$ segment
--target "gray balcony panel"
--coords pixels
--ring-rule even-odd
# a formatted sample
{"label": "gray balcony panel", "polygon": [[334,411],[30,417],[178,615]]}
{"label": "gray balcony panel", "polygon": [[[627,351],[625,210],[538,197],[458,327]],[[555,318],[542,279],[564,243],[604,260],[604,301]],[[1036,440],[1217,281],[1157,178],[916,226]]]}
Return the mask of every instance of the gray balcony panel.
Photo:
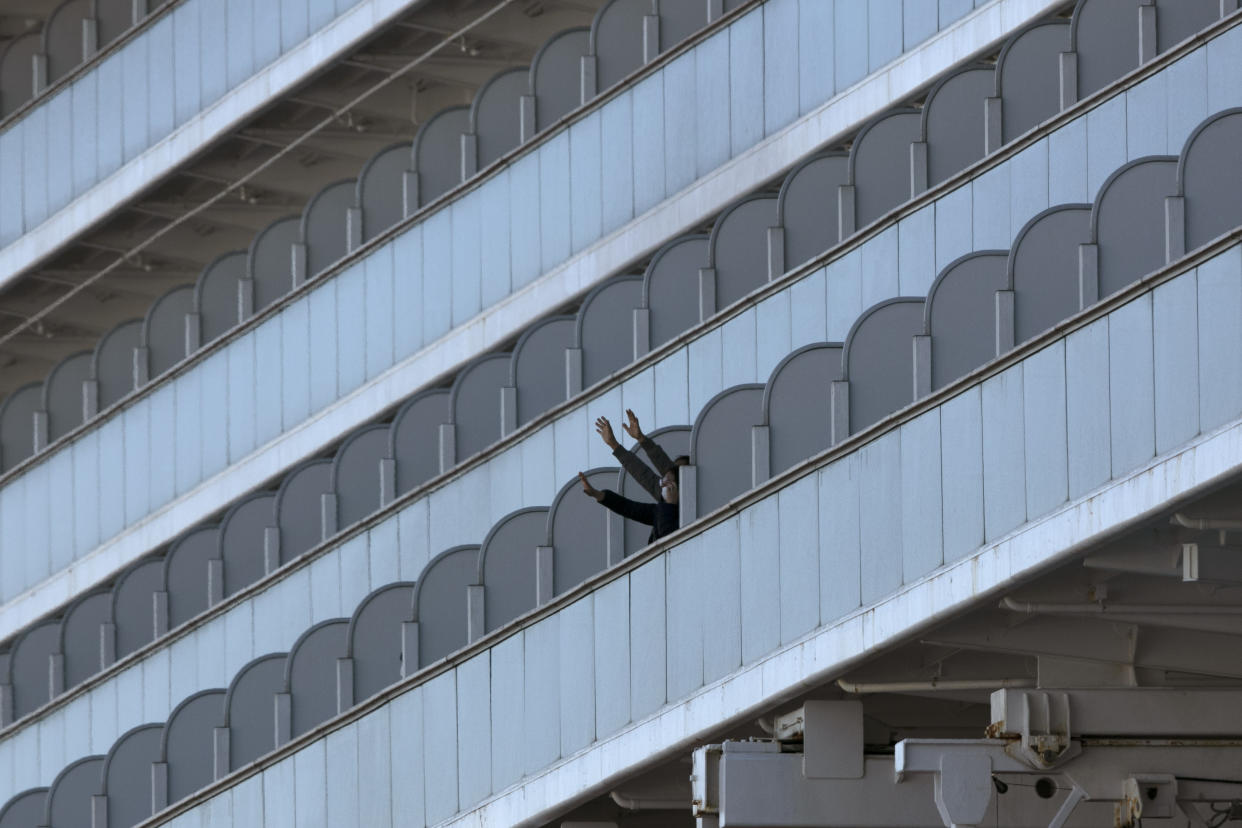
{"label": "gray balcony panel", "polygon": [[[593,499],[584,495],[579,481],[575,478],[565,483],[554,499],[548,513],[546,537],[542,544],[552,548],[553,562],[553,595],[558,595],[608,567],[608,513],[602,511]],[[591,485],[600,490],[617,488],[619,470],[615,468],[587,470],[586,475]]]}
{"label": "gray balcony panel", "polygon": [[[403,581],[381,586],[360,602],[351,619],[346,639],[347,656],[353,659],[353,698],[355,703],[362,702],[399,680],[406,672],[403,662],[402,624],[411,620],[415,582]],[[411,672],[418,665],[410,665]]]}
{"label": "gray balcony panel", "polygon": [[475,583],[484,586],[484,630],[489,633],[537,606],[536,574],[536,549],[546,541],[548,508],[526,508],[508,515],[493,526],[481,546]]}
{"label": "gray balcony panel", "polygon": [[404,493],[440,473],[438,431],[440,425],[449,421],[449,407],[450,391],[435,389],[416,395],[403,405],[394,418],[390,434],[391,444],[389,454],[396,462],[396,493]]}
{"label": "gray balcony panel", "polygon": [[274,696],[281,691],[287,653],[275,653],[259,657],[248,663],[233,679],[224,701],[224,721],[219,724],[229,730],[228,770],[238,769],[275,748],[275,731]]}
{"label": "gray balcony panel", "polygon": [[153,304],[147,315],[142,332],[141,345],[148,349],[148,377],[153,379],[161,375],[183,360],[187,355],[187,317],[193,310],[195,286],[186,285],[171,290]]}
{"label": "gray balcony panel", "polygon": [[92,56],[85,50],[83,24],[94,13],[94,0],[65,0],[50,15],[44,27],[42,49],[47,59],[47,79],[50,85]]}
{"label": "gray balcony panel", "polygon": [[699,289],[699,270],[708,259],[708,236],[697,235],[679,238],[668,244],[654,255],[644,275],[642,302],[641,306],[650,309],[650,345],[654,349],[700,322]]}
{"label": "gray balcony panel", "polygon": [[414,168],[418,173],[418,207],[423,206],[454,187],[461,182],[461,135],[468,131],[470,107],[461,106],[442,110],[421,126],[414,140],[412,152]]}
{"label": "gray balcony panel", "polygon": [[699,413],[691,434],[689,452],[692,464],[697,467],[697,514],[704,515],[723,505],[752,486],[751,457],[742,448],[748,444],[752,428],[761,423],[764,386],[760,384],[747,384],[725,390],[709,401]]}
{"label": "gray balcony panel", "polygon": [[42,405],[47,414],[47,437],[49,442],[63,436],[83,423],[83,384],[90,376],[93,354],[89,352],[80,352],[64,359],[53,368],[44,383]]}
{"label": "gray balcony panel", "polygon": [[48,620],[23,632],[14,642],[10,649],[7,682],[12,686],[14,718],[19,718],[50,701],[49,660],[58,647],[60,624],[58,620]]}
{"label": "gray balcony panel", "polygon": [[284,563],[294,559],[320,543],[324,537],[322,520],[323,496],[332,492],[333,460],[319,459],[305,462],[296,467],[286,475],[277,492],[274,506],[280,541],[280,562]]}
{"label": "gray balcony panel", "polygon": [[168,780],[167,800],[171,804],[177,802],[210,783],[214,779],[213,752],[213,732],[223,719],[226,693],[224,689],[210,689],[193,694],[177,705],[170,715],[163,730],[159,761],[166,763]]}
{"label": "gray balcony panel", "polygon": [[40,36],[36,31],[13,38],[0,51],[0,116],[6,116],[18,109],[33,96],[33,58],[41,49]]}
{"label": "gray balcony panel", "polygon": [[16,465],[34,453],[34,413],[42,408],[42,383],[36,382],[24,386],[12,392],[0,405],[0,468],[6,470]]}
{"label": "gray balcony panel", "polygon": [[45,811],[48,792],[48,788],[37,788],[22,792],[11,798],[0,810],[0,828],[25,828],[42,824]]}
{"label": "gray balcony panel", "polygon": [[581,102],[581,62],[584,55],[588,54],[590,37],[589,29],[585,27],[566,30],[556,35],[544,44],[536,55],[531,65],[529,87],[535,98],[535,132],[542,131],[579,106]]}
{"label": "gray balcony panel", "polygon": [[565,375],[566,349],[572,346],[575,321],[574,316],[557,316],[540,322],[527,329],[514,348],[510,366],[509,386],[516,388],[516,425],[520,426],[568,399]]}
{"label": "gray balcony panel", "polygon": [[505,70],[494,76],[479,88],[472,103],[466,134],[473,135],[478,144],[475,159],[468,159],[463,154],[463,164],[474,163],[462,169],[481,170],[518,146],[521,142],[520,109],[521,96],[529,92],[529,68],[523,67]]}
{"label": "gray balcony panel", "polygon": [[1221,5],[1219,0],[1155,0],[1157,11],[1157,44],[1159,53],[1166,51],[1202,29],[1220,17]]}
{"label": "gray balcony panel", "polygon": [[98,383],[97,396],[99,410],[107,408],[133,391],[135,387],[135,350],[141,343],[143,320],[135,319],[118,325],[102,338],[96,347],[91,366],[92,378]]}
{"label": "gray balcony panel", "polygon": [[218,556],[223,560],[224,576],[224,595],[228,596],[256,581],[265,574],[265,539],[268,528],[276,526],[275,505],[276,494],[268,492],[260,492],[248,496],[232,506],[221,521]]}
{"label": "gray balcony panel", "polygon": [[1069,23],[1049,22],[1034,25],[1006,43],[998,60],[994,93],[1002,101],[1002,142],[1007,143],[1058,112],[1060,107],[1059,62],[1061,53],[1069,49]]}
{"label": "gray balcony panel", "polygon": [[247,255],[245,251],[234,251],[222,255],[209,264],[201,273],[196,284],[195,309],[199,315],[201,344],[206,345],[237,325],[239,318],[239,283],[247,274]]}
{"label": "gray balcony panel", "polygon": [[209,562],[220,560],[219,546],[220,530],[217,525],[195,527],[173,543],[170,547],[164,563],[163,588],[168,592],[169,614],[169,628],[174,628],[207,609],[210,604],[208,582]]}
{"label": "gray balcony panel", "polygon": [[865,227],[911,197],[909,166],[910,145],[919,139],[921,115],[915,110],[899,110],[882,116],[861,130],[850,150],[848,183],[854,186],[855,229]]}
{"label": "gray balcony panel", "polygon": [[133,826],[152,815],[152,763],[158,761],[164,728],[162,724],[145,724],[130,730],[115,743],[107,755],[101,773],[98,793],[107,796],[106,812],[108,825]]}
{"label": "gray balcony panel", "polygon": [[718,218],[712,230],[707,266],[715,270],[715,308],[724,308],[746,295],[768,280],[767,229],[778,225],[777,198],[765,196],[757,196],[742,200],[730,208]]}
{"label": "gray balcony panel", "polygon": [[374,238],[404,218],[406,214],[403,181],[404,176],[412,171],[410,167],[412,146],[409,141],[392,145],[374,156],[364,165],[357,180],[355,199],[355,205],[360,208],[362,221],[360,239],[364,243]]}
{"label": "gray balcony panel", "polygon": [[320,190],[308,203],[302,215],[299,233],[299,241],[307,246],[306,259],[306,277],[312,278],[340,259],[349,251],[347,214],[354,201],[357,183],[355,179],[347,179],[329,185]]}
{"label": "gray balcony panel", "polygon": [[348,619],[335,619],[318,623],[306,630],[291,649],[285,667],[284,685],[281,692],[291,694],[291,737],[295,738],[337,714],[337,661],[346,655],[346,645],[349,623]]}
{"label": "gray balcony panel", "polygon": [[337,499],[337,520],[340,527],[350,526],[378,509],[381,504],[380,460],[388,455],[389,439],[389,425],[377,424],[356,431],[347,438],[338,451],[333,463],[332,487]]}
{"label": "gray balcony panel", "polygon": [[1098,296],[1104,298],[1165,264],[1165,196],[1175,195],[1177,158],[1142,159],[1122,168],[1105,183],[1095,201],[1092,219],[1092,234],[1098,249]]}
{"label": "gray balcony panel", "polygon": [[57,651],[63,658],[63,683],[66,688],[79,684],[102,669],[101,626],[112,621],[112,598],[110,590],[100,590],[82,597],[67,610],[59,630]]}
{"label": "gray balcony panel", "polygon": [[777,220],[784,233],[784,267],[786,271],[818,255],[836,244],[839,239],[838,208],[837,190],[846,181],[848,156],[844,153],[834,152],[811,158],[799,166],[785,179],[779,198]]}
{"label": "gray balcony panel", "polygon": [[582,350],[582,387],[588,387],[633,361],[633,312],[641,300],[642,278],[635,276],[621,276],[609,280],[595,289],[584,301],[575,321],[573,346]]}
{"label": "gray balcony panel", "polygon": [[1138,67],[1140,60],[1140,40],[1139,3],[1134,0],[1079,0],[1071,23],[1069,51],[1076,53],[1077,71],[1077,94],[1079,99],[1084,98]]}
{"label": "gray balcony panel", "polygon": [[500,420],[500,390],[507,382],[511,355],[506,353],[485,356],[474,361],[459,374],[453,386],[449,403],[451,422],[455,425],[456,437],[454,458],[459,462],[492,444],[501,437]]}
{"label": "gray balcony panel", "polygon": [[922,112],[921,140],[927,142],[927,186],[935,186],[979,160],[986,154],[985,113],[986,100],[993,90],[995,73],[993,67],[968,67],[952,74],[940,81],[929,95]]}
{"label": "gray balcony panel", "polygon": [[1179,193],[1185,196],[1185,244],[1187,250],[1193,250],[1236,225],[1238,216],[1242,211],[1242,158],[1236,149],[1242,145],[1242,110],[1233,109],[1217,114],[1200,126],[1191,137],[1182,153],[1179,171]]}
{"label": "gray balcony panel", "polygon": [[111,614],[115,629],[115,651],[118,659],[150,643],[161,631],[157,628],[153,597],[156,592],[162,591],[165,560],[156,556],[137,563],[119,577],[111,592],[112,607]]}
{"label": "gray balcony panel", "polygon": [[828,416],[831,383],[841,379],[841,343],[815,343],[794,351],[779,363],[765,386],[760,423],[770,428],[769,459],[770,475],[776,475],[800,461],[825,449],[830,445],[830,424]]}
{"label": "gray balcony panel", "polygon": [[849,433],[855,433],[873,424],[889,414],[913,402],[913,380],[912,337],[923,330],[924,300],[914,298],[897,298],[882,302],[870,308],[857,320],[845,341],[842,354],[843,375],[849,382]]}
{"label": "gray balcony panel", "polygon": [[69,828],[92,828],[92,808],[91,797],[97,792],[102,768],[105,760],[104,756],[91,756],[80,759],[69,765],[59,774],[48,790],[42,825]]}
{"label": "gray balcony panel", "polygon": [[963,257],[947,266],[940,274],[929,292],[926,307],[925,333],[931,334],[931,389],[938,389],[996,357],[995,321],[996,317],[996,291],[1006,289],[1008,251],[981,251]]}
{"label": "gray balcony panel", "polygon": [[418,622],[418,667],[426,666],[467,644],[467,619],[463,606],[467,586],[477,581],[480,546],[467,545],[455,547],[439,554],[425,568],[419,578],[413,598],[413,619]]}
{"label": "gray balcony panel", "polygon": [[654,13],[654,0],[611,0],[598,12],[591,28],[591,51],[596,61],[596,90],[604,91],[644,64],[643,18]]}
{"label": "gray balcony panel", "polygon": [[1014,242],[1008,265],[1008,283],[1014,294],[1014,343],[1021,343],[1041,333],[1080,308],[1078,285],[1078,245],[1090,241],[1090,210],[1088,205],[1062,205],[1043,212],[1027,223]]}
{"label": "gray balcony panel", "polygon": [[253,281],[253,311],[257,312],[285,295],[293,288],[292,247],[300,238],[301,218],[292,216],[280,219],[270,224],[255,237],[249,249],[245,274]]}

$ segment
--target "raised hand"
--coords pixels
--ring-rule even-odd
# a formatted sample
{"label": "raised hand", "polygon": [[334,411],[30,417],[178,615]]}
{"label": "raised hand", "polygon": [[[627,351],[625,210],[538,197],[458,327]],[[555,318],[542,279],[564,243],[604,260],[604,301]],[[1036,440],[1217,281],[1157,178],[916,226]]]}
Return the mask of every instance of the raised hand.
{"label": "raised hand", "polygon": [[603,493],[593,487],[592,487],[584,473],[579,470],[578,476],[582,484],[583,491],[586,495],[590,496],[598,501],[602,501]]}
{"label": "raised hand", "polygon": [[636,440],[641,440],[644,436],[640,426],[639,421],[632,409],[626,409],[627,422],[623,424],[623,428],[628,435]]}
{"label": "raised hand", "polygon": [[611,425],[609,421],[606,417],[600,416],[595,423],[595,428],[605,444],[611,449],[616,449],[619,445],[616,439]]}

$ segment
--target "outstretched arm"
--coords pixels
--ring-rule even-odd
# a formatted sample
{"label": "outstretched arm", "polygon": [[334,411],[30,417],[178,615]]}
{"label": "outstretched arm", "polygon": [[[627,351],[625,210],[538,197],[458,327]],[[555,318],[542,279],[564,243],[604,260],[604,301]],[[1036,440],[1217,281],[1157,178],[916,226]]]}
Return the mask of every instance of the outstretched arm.
{"label": "outstretched arm", "polygon": [[634,480],[658,502],[661,498],[659,487],[660,477],[654,473],[637,457],[631,452],[625,448],[616,440],[610,423],[607,418],[600,416],[595,423],[596,430],[630,477]]}
{"label": "outstretched arm", "polygon": [[584,493],[594,498],[607,508],[623,517],[634,520],[647,525],[654,525],[655,515],[655,505],[637,502],[621,496],[610,490],[597,490],[590,484],[584,473],[580,471],[578,476],[582,484]]}
{"label": "outstretched arm", "polygon": [[626,413],[628,422],[622,427],[628,434],[637,441],[648,457],[660,477],[674,468],[674,464],[662,448],[642,432],[638,419],[631,409],[627,409]]}

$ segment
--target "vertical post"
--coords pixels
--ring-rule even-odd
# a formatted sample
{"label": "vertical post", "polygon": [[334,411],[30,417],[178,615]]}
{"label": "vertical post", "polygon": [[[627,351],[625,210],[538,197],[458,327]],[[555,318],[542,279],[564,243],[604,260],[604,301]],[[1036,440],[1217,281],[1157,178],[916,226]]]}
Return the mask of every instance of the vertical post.
{"label": "vertical post", "polygon": [[473,643],[484,635],[484,585],[468,585],[466,589],[467,607],[467,643]]}
{"label": "vertical post", "polygon": [[770,427],[765,425],[755,425],[751,430],[752,478],[752,487],[756,487],[768,480],[771,476],[770,447]]}
{"label": "vertical post", "polygon": [[928,159],[928,147],[926,142],[922,141],[911,142],[910,149],[910,197],[914,198],[926,191],[929,184]]}
{"label": "vertical post", "polygon": [[1100,290],[1098,268],[1098,246],[1094,244],[1079,244],[1079,310],[1084,309],[1097,302],[1100,297]]}
{"label": "vertical post", "polygon": [[93,18],[84,18],[82,22],[82,62],[88,61],[95,55],[98,50],[98,28],[97,19]]}
{"label": "vertical post", "polygon": [[218,780],[228,774],[230,770],[230,733],[228,727],[215,727],[213,731],[213,768],[214,778]]}
{"label": "vertical post", "polygon": [[236,323],[240,324],[253,316],[255,300],[254,279],[247,277],[243,277],[238,280],[237,315]]}
{"label": "vertical post", "polygon": [[990,97],[985,100],[985,154],[991,154],[999,150],[1004,143],[1002,126],[1003,120],[1002,101],[1001,97]]}
{"label": "vertical post", "polygon": [[84,421],[88,421],[98,414],[98,380],[83,380],[83,398],[82,402],[83,416]]}
{"label": "vertical post", "polygon": [[1165,198],[1165,235],[1166,263],[1171,263],[1183,257],[1186,252],[1185,203],[1183,196],[1171,196]]}
{"label": "vertical post", "polygon": [[774,281],[784,274],[786,270],[785,253],[785,239],[783,226],[767,228],[767,257],[768,281]]}
{"label": "vertical post", "polygon": [[700,321],[705,321],[715,314],[717,309],[716,282],[716,272],[714,268],[700,268],[698,272],[699,302]]}
{"label": "vertical post", "polygon": [[32,97],[36,97],[42,93],[46,88],[48,83],[48,60],[46,54],[39,53],[32,55]]}
{"label": "vertical post", "polygon": [[931,337],[927,335],[916,335],[912,337],[913,357],[913,400],[919,400],[931,394]]}
{"label": "vertical post", "polygon": [[1157,33],[1157,16],[1158,12],[1153,0],[1141,0],[1139,8],[1139,56],[1140,64],[1144,64],[1154,59],[1158,52]]}
{"label": "vertical post", "polygon": [[444,473],[456,465],[455,430],[455,424],[451,423],[439,425],[439,445],[440,473]]}
{"label": "vertical post", "polygon": [[696,520],[698,516],[697,503],[697,467],[693,465],[684,465],[679,468],[678,494],[679,498],[679,526],[684,527]]}
{"label": "vertical post", "polygon": [[380,507],[386,506],[395,500],[396,466],[394,458],[380,458],[379,463]]}
{"label": "vertical post", "polygon": [[296,242],[291,245],[291,274],[290,290],[295,289],[308,280],[307,244]]}
{"label": "vertical post", "polygon": [[551,601],[554,595],[554,548],[549,546],[538,546],[536,550],[536,595],[537,605],[544,605]]}
{"label": "vertical post", "polygon": [[264,527],[264,570],[267,575],[273,572],[281,565],[280,546],[280,529],[276,527]]}
{"label": "vertical post", "polygon": [[585,105],[597,95],[597,63],[595,55],[585,55],[580,58],[580,104]]}
{"label": "vertical post", "polygon": [[838,240],[843,241],[856,232],[855,199],[855,190],[854,185],[839,185],[838,190]]}
{"label": "vertical post", "polygon": [[417,672],[419,668],[419,626],[417,620],[408,622],[402,622],[401,631],[401,653],[402,665],[401,674],[403,678],[410,676]]}
{"label": "vertical post", "polygon": [[832,381],[830,388],[830,422],[831,444],[835,445],[841,443],[849,437],[849,384],[847,380]]}
{"label": "vertical post", "polygon": [[1078,57],[1077,52],[1061,52],[1059,57],[1060,105],[1060,110],[1064,111],[1077,102],[1078,98]]}
{"label": "vertical post", "polygon": [[348,207],[346,213],[346,226],[347,252],[354,252],[362,246],[363,234],[363,213],[361,207]]}
{"label": "vertical post", "polygon": [[660,18],[655,15],[646,15],[643,19],[643,41],[644,63],[651,63],[660,53]]}
{"label": "vertical post", "polygon": [[45,411],[35,411],[32,416],[33,436],[33,449],[34,453],[40,452],[48,445],[49,439],[49,434],[48,413]]}
{"label": "vertical post", "polygon": [[337,712],[342,713],[354,706],[354,660],[350,658],[338,658],[336,664]]}
{"label": "vertical post", "polygon": [[108,824],[108,818],[107,805],[108,799],[106,795],[93,794],[90,799],[91,819],[91,828],[107,828]]}
{"label": "vertical post", "polygon": [[133,388],[136,389],[143,387],[149,382],[149,349],[146,347],[135,347],[133,351],[132,363],[133,383]]}
{"label": "vertical post", "polygon": [[277,749],[291,740],[291,695],[287,693],[275,693],[274,698],[274,744]]}
{"label": "vertical post", "polygon": [[604,517],[606,524],[607,560],[609,568],[618,564],[625,558],[624,527],[624,519],[612,512],[605,510]]}
{"label": "vertical post", "polygon": [[48,672],[48,682],[49,698],[55,698],[64,692],[64,657],[63,653],[49,653]]}
{"label": "vertical post", "polygon": [[713,22],[723,16],[724,12],[723,4],[723,0],[706,0],[707,12],[707,19],[708,23]]}
{"label": "vertical post", "polygon": [[1015,342],[1014,297],[1013,290],[1000,290],[995,292],[995,355],[999,357],[1013,349]]}
{"label": "vertical post", "polygon": [[185,330],[184,355],[188,357],[197,351],[201,346],[201,316],[195,312],[185,314]]}
{"label": "vertical post", "polygon": [[419,207],[419,174],[414,171],[404,171],[402,178],[403,206],[403,217],[407,218],[415,213]]}
{"label": "vertical post", "polygon": [[101,623],[100,627],[99,648],[99,670],[104,670],[111,666],[116,661],[116,627],[114,623]]}
{"label": "vertical post", "polygon": [[209,607],[217,605],[223,600],[224,594],[223,559],[216,558],[207,561],[207,580],[206,584],[207,594],[207,603]]}
{"label": "vertical post", "polygon": [[461,134],[460,149],[460,179],[463,183],[478,172],[478,146],[477,135],[472,133]]}
{"label": "vertical post", "polygon": [[583,365],[582,361],[583,353],[581,348],[567,348],[565,352],[565,358],[566,400],[570,399],[581,393],[583,389]]}
{"label": "vertical post", "polygon": [[161,762],[153,762],[151,768],[151,814],[157,814],[168,806],[168,764]]}
{"label": "vertical post", "polygon": [[636,361],[650,352],[650,309],[645,307],[633,309],[633,360]]}
{"label": "vertical post", "polygon": [[167,633],[169,628],[168,603],[168,593],[164,591],[157,591],[152,593],[152,625],[153,637],[158,639]]}
{"label": "vertical post", "polygon": [[502,386],[500,390],[500,399],[499,404],[500,412],[501,437],[507,436],[515,431],[517,427],[517,388],[512,386]]}
{"label": "vertical post", "polygon": [[335,535],[338,530],[337,498],[335,493],[323,493],[321,497],[321,539],[325,540]]}
{"label": "vertical post", "polygon": [[524,144],[530,141],[537,132],[536,111],[537,101],[533,95],[522,95],[519,100],[519,131],[520,143]]}
{"label": "vertical post", "polygon": [[13,705],[13,697],[12,684],[4,683],[0,685],[0,727],[5,727],[12,723],[14,714]]}

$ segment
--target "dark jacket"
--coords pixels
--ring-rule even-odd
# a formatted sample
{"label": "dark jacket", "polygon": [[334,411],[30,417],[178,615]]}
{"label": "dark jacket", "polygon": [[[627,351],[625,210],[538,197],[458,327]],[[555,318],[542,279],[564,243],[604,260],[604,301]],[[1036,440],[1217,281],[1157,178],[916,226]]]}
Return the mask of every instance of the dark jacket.
{"label": "dark jacket", "polygon": [[621,516],[653,527],[647,543],[674,532],[679,526],[679,506],[661,501],[656,503],[644,503],[628,499],[610,490],[604,489],[601,503],[607,508]]}
{"label": "dark jacket", "polygon": [[656,503],[644,503],[626,498],[609,490],[605,490],[602,504],[611,510],[629,519],[652,526],[648,543],[679,529],[679,505],[663,503],[659,480],[670,470],[674,470],[675,466],[664,450],[646,435],[638,443],[657,470],[656,474],[632,452],[620,445],[612,451],[627,473],[654,499]]}

